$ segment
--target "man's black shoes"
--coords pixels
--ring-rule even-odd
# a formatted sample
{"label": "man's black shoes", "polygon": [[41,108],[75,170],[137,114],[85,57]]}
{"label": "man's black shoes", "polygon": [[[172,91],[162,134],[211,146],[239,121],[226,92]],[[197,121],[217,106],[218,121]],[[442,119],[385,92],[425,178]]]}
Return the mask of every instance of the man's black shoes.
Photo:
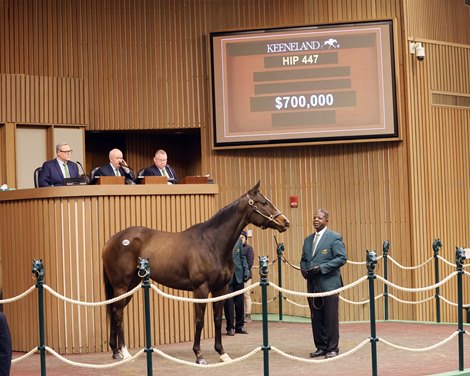
{"label": "man's black shoes", "polygon": [[310,355],[311,358],[322,357],[320,356],[325,356],[326,352],[323,350],[318,349],[314,352],[311,352]]}
{"label": "man's black shoes", "polygon": [[248,334],[248,333],[244,327],[240,327],[242,328],[237,328],[235,331],[235,333],[242,334]]}

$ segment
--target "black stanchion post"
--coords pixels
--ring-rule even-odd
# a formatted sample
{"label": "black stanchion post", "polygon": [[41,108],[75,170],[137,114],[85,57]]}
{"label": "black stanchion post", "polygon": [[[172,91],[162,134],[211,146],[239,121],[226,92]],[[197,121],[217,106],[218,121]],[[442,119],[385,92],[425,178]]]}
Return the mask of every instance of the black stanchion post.
{"label": "black stanchion post", "polygon": [[456,249],[456,265],[458,273],[457,278],[458,304],[458,332],[459,354],[459,371],[464,371],[464,349],[463,336],[465,332],[463,329],[463,297],[462,286],[463,264],[466,259],[464,249],[460,247]]}
{"label": "black stanchion post", "polygon": [[[278,267],[278,283],[279,287],[282,287],[282,269],[281,264],[282,256],[284,252],[284,244],[282,243],[278,243],[280,244],[277,244]],[[283,304],[282,300],[283,300],[282,292],[280,290],[279,293],[279,320],[282,321],[283,319],[283,309],[282,304]]]}
{"label": "black stanchion post", "polygon": [[43,264],[42,259],[38,260],[33,259],[32,271],[35,275],[36,281],[36,287],[38,291],[38,302],[39,324],[39,339],[40,343],[38,347],[40,354],[41,372],[41,376],[46,376],[46,364],[45,349],[44,326],[44,291],[43,287],[44,281],[44,268]]}
{"label": "black stanchion post", "polygon": [[371,335],[370,339],[371,343],[372,373],[373,376],[377,376],[377,348],[376,344],[378,340],[376,336],[375,302],[374,281],[375,277],[376,279],[375,271],[377,264],[377,259],[376,252],[373,250],[367,251],[366,264],[368,271],[369,289],[370,311],[370,321]]}
{"label": "black stanchion post", "polygon": [[[385,240],[383,244],[383,248],[384,270],[384,279],[388,280],[388,253],[390,245],[389,241]],[[389,314],[388,293],[388,286],[386,283],[384,286],[384,304],[385,316],[385,320],[389,320]]]}
{"label": "black stanchion post", "polygon": [[260,282],[262,293],[262,309],[263,331],[263,348],[264,370],[264,376],[269,376],[269,352],[270,348],[268,338],[268,323],[267,300],[267,286],[269,285],[268,276],[268,258],[265,256],[261,256],[259,259],[260,266],[259,270],[260,276]]}
{"label": "black stanchion post", "polygon": [[138,262],[138,273],[141,278],[143,278],[142,286],[144,290],[145,319],[146,333],[146,346],[145,351],[147,355],[147,376],[153,376],[152,358],[153,349],[152,348],[151,333],[150,314],[150,301],[149,297],[150,281],[149,277],[150,273],[148,259],[143,259],[139,257]]}
{"label": "black stanchion post", "polygon": [[[439,251],[442,246],[442,242],[439,238],[434,240],[432,247],[433,247],[434,254],[435,276],[435,283],[438,284],[439,282],[439,268],[438,255]],[[440,291],[439,286],[435,288],[436,308],[436,319],[437,323],[440,323],[441,319],[440,318]]]}

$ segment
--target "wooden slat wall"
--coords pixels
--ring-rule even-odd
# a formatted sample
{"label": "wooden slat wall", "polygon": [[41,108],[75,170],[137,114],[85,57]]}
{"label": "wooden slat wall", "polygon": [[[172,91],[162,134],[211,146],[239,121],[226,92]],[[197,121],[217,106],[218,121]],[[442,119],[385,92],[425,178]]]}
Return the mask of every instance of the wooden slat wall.
{"label": "wooden slat wall", "polygon": [[[287,233],[275,236],[286,244],[286,258],[298,264],[303,238],[312,231],[311,218],[315,208],[323,206],[330,210],[332,228],[343,233],[351,260],[364,261],[366,249],[376,249],[380,254],[383,240],[391,240],[391,256],[404,265],[415,265],[432,256],[431,243],[439,235],[445,243],[449,257],[455,245],[470,242],[463,230],[465,209],[459,207],[458,219],[444,209],[456,206],[456,199],[466,204],[465,185],[453,184],[451,189],[446,183],[467,181],[466,156],[450,140],[463,147],[469,111],[455,109],[431,108],[430,90],[468,93],[468,76],[469,12],[461,0],[263,0],[101,1],[42,1],[32,2],[7,0],[0,5],[0,74],[78,78],[87,81],[89,119],[87,130],[153,130],[201,128],[201,171],[210,173],[221,187],[216,206],[220,208],[242,194],[258,180],[262,180],[262,191],[288,215],[294,225]],[[374,19],[395,19],[400,129],[403,142],[391,142],[306,146],[267,149],[211,151],[210,127],[209,32],[219,30],[313,24]],[[398,319],[435,319],[432,304],[417,308],[391,302],[391,317]],[[253,245],[257,254],[276,258],[272,231],[254,230]],[[409,286],[422,286],[433,272],[400,271],[392,267],[391,278]],[[408,42],[414,38],[426,39],[427,59],[420,65],[408,54]],[[297,271],[286,269],[283,286],[298,290],[306,287]],[[368,315],[367,309],[342,305],[341,319],[362,319]],[[348,266],[344,268],[345,282],[351,282],[365,273],[365,267]],[[442,144],[442,122],[453,128],[448,143]],[[139,163],[143,163],[148,154],[139,156],[139,145],[131,140],[132,152]],[[308,315],[308,310],[285,304],[286,313]],[[289,195],[299,195],[299,209],[289,209]],[[367,288],[362,286],[350,296],[361,300],[367,293]],[[451,158],[454,167],[449,170],[437,150]],[[431,173],[445,171],[449,180],[445,182]],[[452,320],[454,310],[445,310],[445,319]],[[276,312],[277,304],[269,307]],[[379,304],[379,319],[383,312]],[[144,150],[153,148],[147,143]]]}
{"label": "wooden slat wall", "polygon": [[[470,116],[470,108],[458,108],[431,105],[431,95],[434,91],[457,95],[470,95],[470,47],[433,41],[425,39],[427,35],[422,34],[426,51],[426,58],[421,64],[411,55],[407,57],[410,70],[408,84],[410,108],[409,140],[413,146],[410,150],[410,180],[411,204],[414,227],[412,245],[417,260],[423,260],[430,256],[430,250],[422,247],[422,244],[429,244],[433,238],[441,238],[444,244],[441,255],[455,264],[455,246],[469,247],[470,239],[468,232],[468,214],[470,207],[467,187],[470,183],[468,169],[470,158],[466,151],[468,147]],[[428,269],[415,273],[414,283],[417,287],[434,283],[434,273]],[[441,295],[456,303],[456,283],[448,283],[441,289]],[[425,320],[434,319],[432,302],[426,307],[418,306],[418,318]],[[446,304],[441,308],[447,320],[454,321],[458,318],[455,308]],[[450,274],[455,269],[442,264],[442,276]],[[463,298],[466,302],[469,298],[468,291]]]}
{"label": "wooden slat wall", "polygon": [[88,124],[87,90],[86,81],[82,78],[33,76],[21,74],[4,74],[0,74],[0,122],[7,122],[25,124],[40,124],[83,125]]}
{"label": "wooden slat wall", "polygon": [[[215,194],[119,195],[98,195],[94,196],[63,197],[4,201],[0,203],[0,247],[4,252],[4,297],[14,297],[34,284],[30,273],[33,258],[42,258],[45,266],[45,283],[59,293],[71,298],[86,301],[106,301],[103,288],[101,251],[105,242],[117,231],[135,225],[141,225],[165,231],[181,231],[212,216],[215,212]],[[61,301],[45,291],[46,344],[61,353],[97,352],[108,351],[108,327],[105,307],[89,307],[73,305]],[[194,312],[192,304],[167,299],[151,292],[152,337],[154,345],[187,341],[194,339]],[[3,306],[9,321],[15,351],[28,351],[38,344],[37,294],[33,293],[23,300]],[[125,320],[126,342],[130,348],[141,348],[145,346],[145,330],[143,296],[139,291],[126,309]],[[203,338],[213,337],[212,309],[209,305],[206,315],[206,325],[203,332]],[[166,292],[172,295],[192,297],[192,293],[177,291],[159,286]],[[105,191],[106,187],[95,187],[95,190]]]}
{"label": "wooden slat wall", "polygon": [[[441,238],[444,244],[440,255],[454,263],[456,247],[470,245],[470,237],[468,233],[468,214],[470,207],[467,187],[470,183],[468,174],[469,156],[466,152],[469,133],[470,108],[456,108],[432,105],[431,98],[432,92],[466,96],[470,95],[470,30],[468,26],[470,22],[470,8],[465,6],[463,2],[455,0],[448,2],[416,0],[418,1],[405,1],[406,22],[405,26],[408,42],[415,40],[423,42],[427,55],[423,62],[417,62],[413,55],[407,54],[409,124],[407,136],[409,140],[410,192],[410,209],[413,234],[411,248],[417,263],[428,258],[431,253],[430,247],[423,247],[437,237]],[[418,287],[434,283],[434,268],[427,268],[415,272],[412,283]],[[435,320],[434,302],[417,306],[417,318],[421,320]],[[456,283],[449,283],[441,288],[440,295],[456,303]],[[448,321],[457,321],[456,308],[444,303],[441,307],[442,318]],[[441,263],[441,276],[446,276],[456,269]],[[467,302],[470,297],[467,290],[463,300]]]}

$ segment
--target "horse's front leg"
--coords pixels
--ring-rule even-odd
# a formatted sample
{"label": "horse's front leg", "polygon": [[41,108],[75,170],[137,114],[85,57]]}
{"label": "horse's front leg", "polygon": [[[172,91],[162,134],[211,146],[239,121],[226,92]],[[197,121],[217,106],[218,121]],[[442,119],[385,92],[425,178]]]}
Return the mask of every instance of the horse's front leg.
{"label": "horse's front leg", "polygon": [[203,357],[201,351],[200,343],[202,330],[204,326],[204,318],[206,307],[206,303],[195,303],[195,336],[193,346],[193,350],[196,356],[196,364],[207,364],[206,360]]}
{"label": "horse's front leg", "polygon": [[230,360],[230,357],[226,354],[222,344],[222,337],[221,333],[222,323],[222,312],[224,305],[224,300],[212,303],[213,304],[215,333],[215,341],[214,346],[215,350],[219,353],[220,357],[220,361],[224,362]]}
{"label": "horse's front leg", "polygon": [[[222,333],[221,335],[222,327],[222,313],[225,301],[226,300],[219,301],[213,302],[213,315],[215,330],[215,341],[214,346],[215,350],[219,353],[220,357],[220,361],[224,362],[230,360],[229,355],[225,351],[222,344]],[[215,297],[221,296],[227,294],[228,290],[227,285],[225,287],[217,291],[212,291],[212,296]]]}

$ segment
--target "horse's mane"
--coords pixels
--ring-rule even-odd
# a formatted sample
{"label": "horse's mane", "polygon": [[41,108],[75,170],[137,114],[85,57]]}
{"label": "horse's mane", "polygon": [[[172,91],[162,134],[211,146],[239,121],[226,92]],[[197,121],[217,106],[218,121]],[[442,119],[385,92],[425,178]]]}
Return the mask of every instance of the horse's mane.
{"label": "horse's mane", "polygon": [[241,197],[240,198],[228,205],[221,209],[210,218],[204,222],[193,225],[191,228],[201,231],[205,231],[206,228],[214,228],[218,227],[223,223],[227,222],[227,219],[233,216],[237,210]]}

